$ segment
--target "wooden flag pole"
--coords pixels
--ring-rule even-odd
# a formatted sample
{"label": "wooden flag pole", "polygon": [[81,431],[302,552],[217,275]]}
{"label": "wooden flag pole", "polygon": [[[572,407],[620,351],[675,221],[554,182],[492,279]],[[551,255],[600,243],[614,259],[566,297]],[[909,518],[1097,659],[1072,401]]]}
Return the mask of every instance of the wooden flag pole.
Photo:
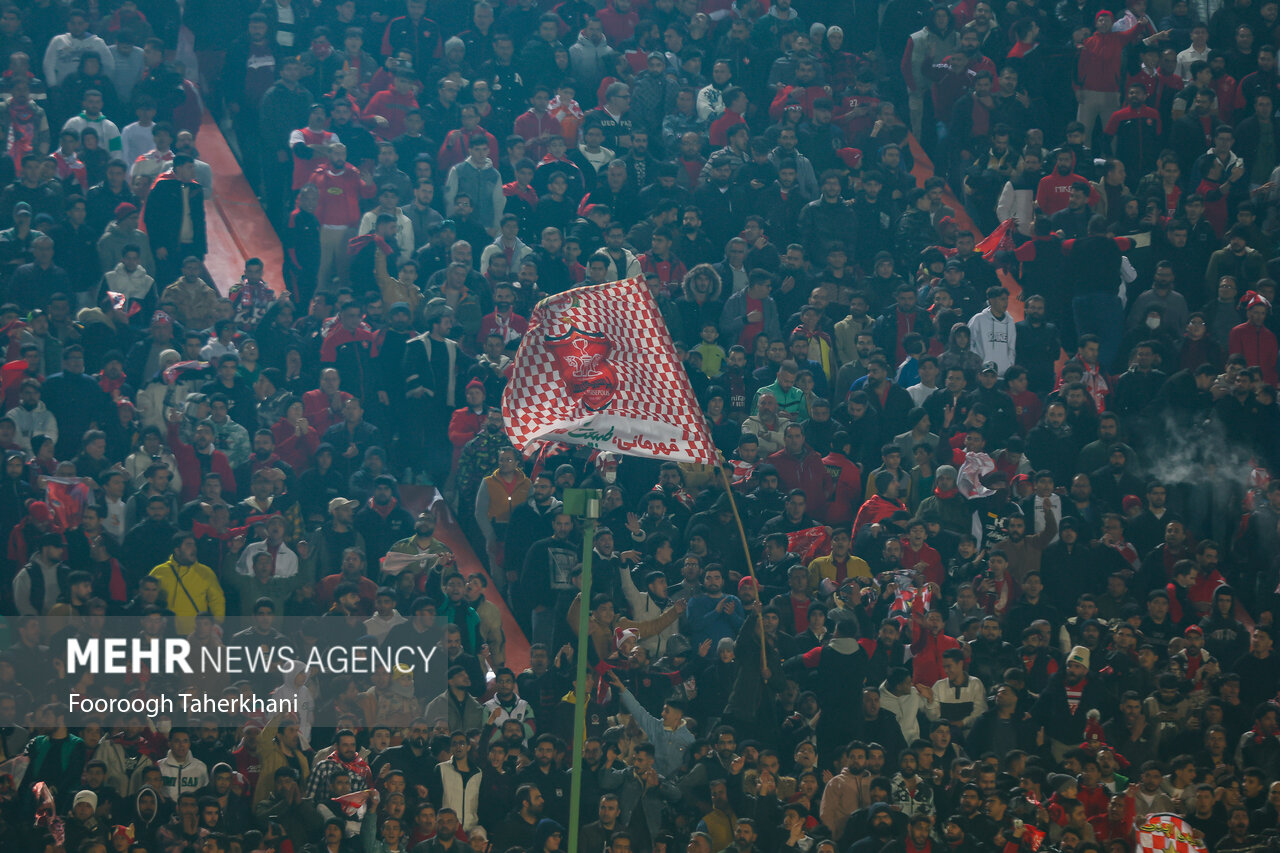
{"label": "wooden flag pole", "polygon": [[[763,606],[763,601],[759,597],[761,586],[754,572],[753,563],[744,527],[733,495],[733,491],[727,468],[724,464],[719,464],[719,468],[726,492],[740,536],[749,575],[755,584],[758,602]],[[757,615],[757,622],[760,633],[760,642],[761,664],[762,670],[767,668],[764,631],[762,613]]]}

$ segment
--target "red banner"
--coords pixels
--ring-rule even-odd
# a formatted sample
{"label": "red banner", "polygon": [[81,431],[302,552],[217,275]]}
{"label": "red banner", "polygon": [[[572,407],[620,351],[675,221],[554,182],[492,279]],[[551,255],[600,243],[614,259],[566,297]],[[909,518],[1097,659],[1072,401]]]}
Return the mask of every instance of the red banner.
{"label": "red banner", "polygon": [[831,540],[829,528],[818,526],[787,534],[788,540],[788,552],[800,555],[802,562],[806,565],[818,557],[830,555],[831,549]]}
{"label": "red banner", "polygon": [[55,532],[60,533],[76,528],[80,523],[83,511],[91,500],[91,490],[81,479],[52,477],[46,478],[47,490],[46,502],[53,513],[53,527]]}

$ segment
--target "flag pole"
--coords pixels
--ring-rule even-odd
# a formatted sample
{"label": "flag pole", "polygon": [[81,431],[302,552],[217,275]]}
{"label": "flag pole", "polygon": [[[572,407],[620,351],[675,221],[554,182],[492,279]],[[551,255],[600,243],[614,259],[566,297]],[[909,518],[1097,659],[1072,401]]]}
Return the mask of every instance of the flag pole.
{"label": "flag pole", "polygon": [[[762,600],[758,597],[761,587],[755,574],[747,537],[733,494],[732,485],[725,465],[719,463],[719,468],[739,534],[745,556],[748,573],[755,584],[757,592],[757,601],[763,605]],[[761,669],[767,668],[764,632],[762,614],[757,614],[757,622],[760,633]]]}
{"label": "flag pole", "polygon": [[578,853],[582,787],[583,753],[585,746],[586,706],[589,699],[586,686],[590,637],[589,632],[591,609],[590,604],[595,530],[599,513],[599,499],[594,497],[587,497],[584,506],[583,552],[579,604],[573,735],[573,748],[574,764],[572,768],[567,853]]}

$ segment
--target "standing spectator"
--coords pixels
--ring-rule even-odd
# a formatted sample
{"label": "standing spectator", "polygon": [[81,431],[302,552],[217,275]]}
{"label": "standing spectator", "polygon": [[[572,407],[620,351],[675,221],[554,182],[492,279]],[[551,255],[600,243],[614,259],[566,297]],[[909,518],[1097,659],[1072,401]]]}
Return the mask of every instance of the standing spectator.
{"label": "standing spectator", "polygon": [[471,202],[469,214],[462,218],[481,228],[492,238],[497,235],[499,224],[506,202],[501,177],[490,159],[490,144],[485,135],[478,134],[469,138],[469,157],[451,168],[444,189],[444,198],[447,215],[461,217],[456,201],[460,195],[465,195]]}
{"label": "standing spectator", "polygon": [[972,349],[983,362],[994,362],[999,376],[1003,377],[1006,371],[1016,363],[1017,341],[1017,328],[1014,320],[1008,312],[1009,294],[1007,289],[998,286],[989,288],[986,294],[988,306],[973,317],[969,322]]}
{"label": "standing spectator", "polygon": [[160,282],[172,281],[183,271],[188,257],[202,260],[207,250],[204,198],[203,188],[195,181],[195,161],[191,156],[183,154],[174,155],[172,172],[165,173],[156,182],[148,196],[143,209],[143,219],[157,263],[156,277]]}
{"label": "standing spectator", "polygon": [[359,223],[361,199],[370,199],[375,195],[376,187],[363,171],[350,167],[346,160],[347,147],[339,141],[328,147],[328,163],[316,169],[309,181],[321,191],[315,214],[320,226],[320,254],[317,287],[322,290],[330,290],[335,276],[342,283],[346,283],[349,265],[347,246]]}
{"label": "standing spectator", "polygon": [[291,163],[292,134],[296,129],[308,124],[308,110],[313,100],[309,92],[299,81],[302,74],[302,64],[294,57],[287,57],[281,61],[279,79],[264,92],[258,106],[260,119],[258,139],[263,152],[264,165],[262,183],[266,214],[278,228],[284,224],[290,173],[281,166]]}
{"label": "standing spectator", "polygon": [[96,54],[100,59],[103,72],[109,74],[114,70],[114,57],[103,38],[89,32],[89,21],[85,11],[74,9],[67,14],[67,31],[49,41],[43,57],[44,82],[51,87],[57,86],[81,68],[81,57],[88,53]]}

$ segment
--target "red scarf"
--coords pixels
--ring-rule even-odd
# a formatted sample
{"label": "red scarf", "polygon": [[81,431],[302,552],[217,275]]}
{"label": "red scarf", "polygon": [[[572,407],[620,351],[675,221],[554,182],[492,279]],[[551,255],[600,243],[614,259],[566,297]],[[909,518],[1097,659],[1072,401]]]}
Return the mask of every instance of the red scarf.
{"label": "red scarf", "polygon": [[[246,534],[248,527],[229,528],[223,532],[210,525],[200,522],[193,522],[192,533],[197,539],[207,537],[222,541],[230,541],[238,536]],[[257,516],[257,518],[265,518],[265,516]]]}
{"label": "red scarf", "polygon": [[350,762],[343,761],[336,751],[329,755],[328,760],[338,764],[349,772],[363,780],[367,786],[371,786],[372,782],[372,776],[370,767],[364,758],[361,757],[358,752]]}
{"label": "red scarf", "polygon": [[111,396],[124,385],[127,378],[123,373],[119,378],[114,379],[106,376],[104,372],[99,372],[98,379],[100,387],[109,396]]}
{"label": "red scarf", "polygon": [[108,594],[111,601],[122,603],[128,600],[127,591],[127,584],[122,570],[119,561],[113,558],[109,562]]}
{"label": "red scarf", "polygon": [[1087,677],[1080,680],[1076,685],[1066,684],[1064,686],[1070,711],[1074,715],[1077,711],[1080,705],[1083,693],[1087,685]]}
{"label": "red scarf", "polygon": [[387,519],[392,511],[396,508],[398,501],[394,498],[384,507],[377,505],[371,497],[367,502],[367,506],[380,515],[383,520]]}
{"label": "red scarf", "polygon": [[377,245],[384,255],[391,256],[394,252],[382,236],[371,234],[358,236],[350,239],[348,245],[348,255],[352,257],[356,255],[371,242]]}
{"label": "red scarf", "polygon": [[953,498],[958,494],[958,488],[954,488],[944,491],[939,487],[935,486],[932,493],[941,500],[945,500]]}

